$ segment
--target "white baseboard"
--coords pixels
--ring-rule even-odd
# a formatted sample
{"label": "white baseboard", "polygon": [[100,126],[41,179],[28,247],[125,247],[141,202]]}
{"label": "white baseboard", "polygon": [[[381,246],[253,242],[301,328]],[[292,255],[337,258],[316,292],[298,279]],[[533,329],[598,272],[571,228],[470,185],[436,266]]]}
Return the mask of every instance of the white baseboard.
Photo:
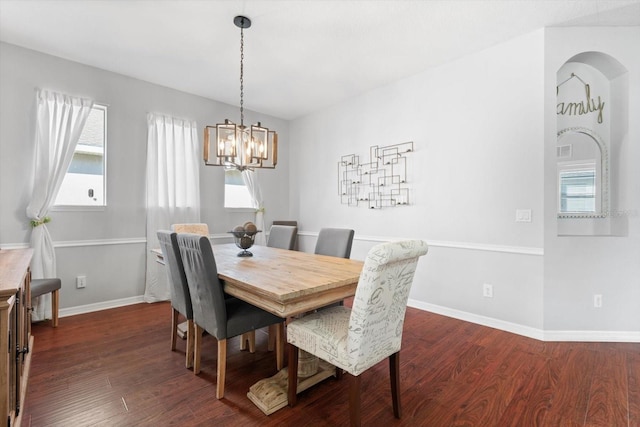
{"label": "white baseboard", "polygon": [[418,300],[410,299],[408,303],[409,306],[434,313],[461,320],[497,329],[540,340],[544,340],[544,334],[542,330],[510,322],[458,310],[433,304],[423,302]]}
{"label": "white baseboard", "polygon": [[418,300],[410,299],[408,305],[412,307],[453,318],[513,333],[523,336],[543,341],[582,342],[623,342],[640,343],[640,332],[630,331],[547,331],[531,327],[471,313],[433,304],[426,303]]}
{"label": "white baseboard", "polygon": [[640,343],[640,332],[630,331],[544,331],[545,341],[565,341],[588,342],[617,342]]}
{"label": "white baseboard", "polygon": [[[410,298],[408,306],[441,315],[497,329],[542,341],[581,342],[621,342],[640,343],[640,332],[630,331],[545,331],[540,329],[462,311],[416,300]],[[59,316],[64,317],[109,309],[145,302],[144,296],[138,296],[67,308],[60,309]]]}
{"label": "white baseboard", "polygon": [[145,302],[144,298],[141,294],[140,296],[126,298],[101,302],[79,306],[59,309],[59,317],[64,317],[88,313],[135,304]]}

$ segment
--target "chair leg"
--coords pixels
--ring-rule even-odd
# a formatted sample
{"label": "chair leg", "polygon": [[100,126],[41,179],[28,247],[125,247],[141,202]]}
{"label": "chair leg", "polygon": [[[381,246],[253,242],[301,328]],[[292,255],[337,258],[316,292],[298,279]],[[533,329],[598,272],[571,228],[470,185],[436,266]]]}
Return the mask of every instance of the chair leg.
{"label": "chair leg", "polygon": [[256,332],[257,331],[253,330],[247,333],[248,341],[249,351],[251,354],[255,353],[255,342]]}
{"label": "chair leg", "polygon": [[194,348],[193,367],[193,371],[195,375],[199,374],[200,370],[201,353],[202,341],[203,328],[194,323]]}
{"label": "chair leg", "polygon": [[57,290],[52,291],[52,319],[53,327],[58,327],[59,319],[58,315],[59,313],[59,289],[55,289]]}
{"label": "chair leg", "polygon": [[194,352],[194,338],[195,333],[193,320],[187,320],[187,329],[186,334],[187,332],[186,353],[186,359],[185,364],[186,368],[190,368],[193,366]]}
{"label": "chair leg", "polygon": [[242,334],[241,335],[240,350],[247,350],[248,347],[250,353],[255,353],[255,330],[244,333]]}
{"label": "chair leg", "polygon": [[246,334],[246,333],[240,335],[240,341],[239,350],[242,351],[246,350],[247,348],[247,344],[248,338]]}
{"label": "chair leg", "polygon": [[288,349],[288,403],[290,407],[294,407],[297,402],[297,381],[298,359],[298,348],[290,343]]}
{"label": "chair leg", "polygon": [[279,371],[283,368],[284,364],[284,346],[286,342],[284,322],[282,322],[276,325],[273,325],[275,330],[276,348],[276,352],[277,370]]}
{"label": "chair leg", "polygon": [[400,384],[400,374],[399,355],[399,351],[389,356],[389,365],[390,373],[391,389],[393,406],[394,416],[399,419],[401,416]]}
{"label": "chair leg", "polygon": [[360,375],[356,376],[349,374],[350,380],[349,402],[350,406],[350,425],[353,427],[360,427],[361,425],[361,377]]}
{"label": "chair leg", "polygon": [[277,339],[276,334],[277,336],[277,331],[276,329],[277,325],[269,325],[268,330],[268,348],[267,346],[268,351],[273,351],[275,348],[276,343]]}
{"label": "chair leg", "polygon": [[171,351],[177,350],[176,349],[177,333],[178,321],[178,317],[179,313],[178,312],[175,308],[171,307],[172,313],[171,334]]}
{"label": "chair leg", "polygon": [[222,399],[224,396],[225,383],[226,367],[227,343],[227,339],[218,340],[218,349],[217,372],[217,384],[216,395],[217,399]]}

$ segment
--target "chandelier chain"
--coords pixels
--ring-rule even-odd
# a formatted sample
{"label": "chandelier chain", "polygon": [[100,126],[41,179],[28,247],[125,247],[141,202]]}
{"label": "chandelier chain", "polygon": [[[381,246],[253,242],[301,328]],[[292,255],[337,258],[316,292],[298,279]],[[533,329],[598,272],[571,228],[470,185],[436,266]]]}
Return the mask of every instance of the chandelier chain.
{"label": "chandelier chain", "polygon": [[244,50],[244,39],[243,28],[241,28],[241,33],[240,54],[241,52],[240,59],[240,110],[241,120],[240,125],[243,126],[244,116],[243,99],[244,83],[243,72]]}

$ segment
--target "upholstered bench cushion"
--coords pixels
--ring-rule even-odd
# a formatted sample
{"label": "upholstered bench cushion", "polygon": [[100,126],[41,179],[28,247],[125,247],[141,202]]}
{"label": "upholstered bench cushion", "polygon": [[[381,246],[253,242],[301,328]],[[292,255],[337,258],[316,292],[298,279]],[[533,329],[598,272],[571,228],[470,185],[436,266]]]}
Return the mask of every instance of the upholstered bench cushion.
{"label": "upholstered bench cushion", "polygon": [[31,279],[31,297],[34,298],[61,289],[61,280],[58,278],[48,278],[44,279]]}
{"label": "upholstered bench cushion", "polygon": [[287,328],[287,341],[299,348],[313,354],[326,361],[345,370],[349,370],[349,359],[347,355],[347,338],[351,309],[343,306],[334,306],[312,314],[307,315],[289,324]]}

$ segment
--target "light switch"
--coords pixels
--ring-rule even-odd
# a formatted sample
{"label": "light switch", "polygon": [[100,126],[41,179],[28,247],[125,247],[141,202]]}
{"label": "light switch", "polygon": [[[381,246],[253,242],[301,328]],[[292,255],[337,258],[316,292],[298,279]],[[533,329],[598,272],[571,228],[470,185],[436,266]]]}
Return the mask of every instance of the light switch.
{"label": "light switch", "polygon": [[531,222],[532,220],[531,210],[529,209],[517,209],[516,212],[516,222]]}

